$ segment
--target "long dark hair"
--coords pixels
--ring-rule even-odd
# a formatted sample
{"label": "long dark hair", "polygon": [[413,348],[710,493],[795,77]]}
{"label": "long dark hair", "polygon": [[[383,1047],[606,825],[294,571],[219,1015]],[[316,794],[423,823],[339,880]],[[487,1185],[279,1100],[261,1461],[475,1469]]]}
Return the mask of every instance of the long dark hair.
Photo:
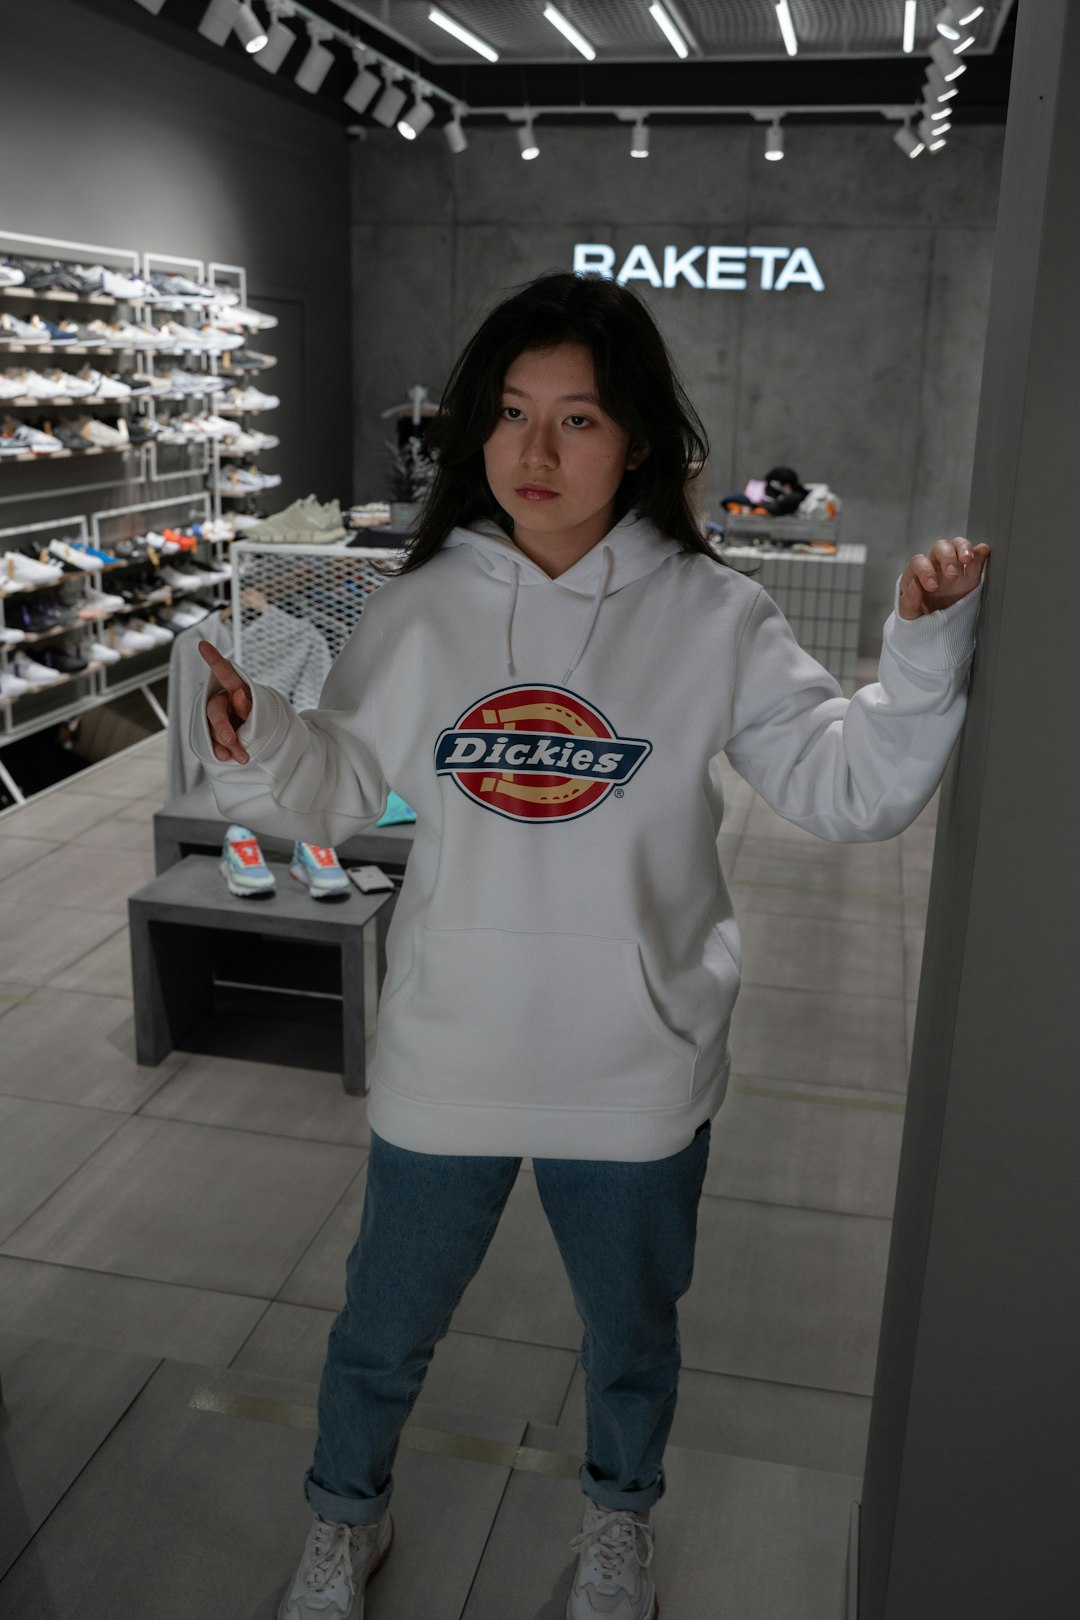
{"label": "long dark hair", "polygon": [[663,337],[643,299],[634,290],[599,275],[554,270],[519,286],[484,318],[453,367],[437,416],[430,420],[426,438],[436,460],[436,472],[399,565],[378,570],[396,576],[419,568],[438,551],[453,527],[492,517],[512,537],[513,520],[495,499],[486,476],[483,447],[498,421],[504,379],[509,366],[522,352],[574,341],[586,345],[592,354],[598,396],[607,415],[630,434],[630,443],[648,443],[651,452],[639,466],[626,472],[615,496],[615,523],[634,507],[682,550],[700,553],[727,567],[702,535],[688,499],[687,484],[702,473],[710,451],[705,428],[681,385]]}

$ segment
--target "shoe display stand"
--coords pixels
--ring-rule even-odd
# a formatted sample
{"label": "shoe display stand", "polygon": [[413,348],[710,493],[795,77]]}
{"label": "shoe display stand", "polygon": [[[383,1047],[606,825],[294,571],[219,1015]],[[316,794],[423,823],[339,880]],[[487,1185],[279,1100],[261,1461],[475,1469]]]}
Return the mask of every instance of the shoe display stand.
{"label": "shoe display stand", "polygon": [[[163,526],[213,522],[222,530],[219,443],[212,436],[178,445],[158,444],[154,436],[139,445],[0,456],[0,543],[0,550],[40,553],[53,538],[102,546]],[[18,806],[27,799],[4,761],[3,745],[59,723],[131,690],[141,690],[162,727],[169,722],[149,687],[168,673],[168,645],[124,655],[118,664],[88,663],[86,669],[0,700],[0,778]],[[125,583],[125,572],[146,566],[146,558],[66,573],[61,581],[6,591],[0,576],[0,628],[23,630],[25,639],[12,645],[0,638],[0,669],[9,672],[16,651],[29,656],[75,632],[110,642],[128,617],[185,601],[189,591],[173,586],[132,605],[86,620],[61,605],[61,594],[74,600],[84,580],[96,592]],[[189,274],[204,286],[239,292],[240,305],[246,305],[246,270],[242,267],[0,230],[0,253],[52,263],[103,265],[126,276],[149,276],[154,271]],[[127,364],[152,377],[163,358],[174,375],[192,371],[218,375],[220,354],[179,345],[163,348],[119,344],[0,343],[0,366],[34,366],[37,355],[48,356],[51,367],[63,366],[62,351],[97,366]],[[48,320],[154,319],[156,300],[18,286],[0,288],[0,307],[24,319],[35,313]],[[157,423],[157,402],[200,399],[214,413],[214,394],[139,395],[128,398],[26,397],[0,400],[0,411],[18,419],[31,412],[61,421],[71,408],[87,416],[99,410],[132,423]],[[218,573],[226,566],[231,536],[200,540],[190,559]],[[106,475],[87,483],[72,478],[72,462],[89,457]],[[189,592],[205,606],[223,593],[220,583],[202,582]],[[204,315],[202,306],[166,312],[178,328]]]}
{"label": "shoe display stand", "polygon": [[832,556],[752,545],[725,543],[717,547],[718,554],[737,568],[744,560],[762,564],[753,577],[766,590],[784,614],[799,644],[833,674],[846,697],[852,697],[858,686],[857,668],[866,546],[841,542]]}
{"label": "shoe display stand", "polygon": [[228,892],[220,872],[218,856],[189,854],[128,899],[137,1063],[155,1067],[193,1031],[213,1018],[215,983],[215,960],[237,934],[285,943],[293,951],[298,944],[333,945],[340,949],[344,1090],[351,1095],[366,1095],[364,929],[375,920],[379,952],[385,963],[385,936],[392,895],[354,891],[342,902],[315,902],[301,885],[281,886],[265,899],[239,898]]}

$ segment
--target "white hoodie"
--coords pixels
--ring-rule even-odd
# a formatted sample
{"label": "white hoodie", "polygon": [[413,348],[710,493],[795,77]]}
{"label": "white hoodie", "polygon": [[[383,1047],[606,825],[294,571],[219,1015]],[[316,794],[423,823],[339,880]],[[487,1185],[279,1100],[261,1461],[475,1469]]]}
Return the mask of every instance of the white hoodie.
{"label": "white hoodie", "polygon": [[721,754],[782,817],[830,842],[884,841],[911,825],[938,786],[963,721],[982,585],[950,608],[906,622],[894,611],[885,622],[878,680],[845,699],[834,677],[798,645],[784,616],[761,585],[703,555],[686,553],[633,510],[571,568],[552,580],[490,520],[455,529],[426,565],[375,590],[324,686],[319,707],[298,714],[275,689],[250,680],[254,711],[238,733],[251,763],[216,762],[205,717],[206,688],[192,710],[190,736],[226,820],[332,847],[381,817],[390,785],[416,812],[415,840],[391,925],[368,1104],[370,1127],[393,1145],[427,1153],[650,1161],[681,1151],[722,1102],[732,1061],[727,1037],[740,979],[740,940],[716,845],[725,806],[709,762]]}

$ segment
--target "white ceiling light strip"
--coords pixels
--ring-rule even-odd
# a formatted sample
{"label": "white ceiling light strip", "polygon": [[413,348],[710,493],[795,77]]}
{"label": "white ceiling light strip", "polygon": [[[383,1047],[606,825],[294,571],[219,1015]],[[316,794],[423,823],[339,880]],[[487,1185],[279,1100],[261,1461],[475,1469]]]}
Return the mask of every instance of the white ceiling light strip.
{"label": "white ceiling light strip", "polygon": [[798,51],[798,45],[792,20],[790,14],[788,0],[776,0],[775,7],[778,21],[786,51],[790,57],[796,56]]}
{"label": "white ceiling light strip", "polygon": [[686,59],[689,54],[689,48],[687,43],[672,17],[668,13],[663,4],[655,3],[649,6],[650,13],[678,56],[682,59]]}
{"label": "white ceiling light strip", "polygon": [[475,51],[491,63],[499,61],[499,54],[492,47],[437,8],[431,8],[428,13],[428,20],[434,23],[459,41]]}
{"label": "white ceiling light strip", "polygon": [[595,60],[596,52],[594,48],[574,26],[551,4],[546,4],[542,15],[589,61]]}

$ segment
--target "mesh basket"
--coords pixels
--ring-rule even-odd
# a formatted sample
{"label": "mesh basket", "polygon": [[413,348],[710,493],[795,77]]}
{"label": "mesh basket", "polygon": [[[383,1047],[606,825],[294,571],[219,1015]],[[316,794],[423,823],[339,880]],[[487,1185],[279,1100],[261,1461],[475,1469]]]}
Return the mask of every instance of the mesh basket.
{"label": "mesh basket", "polygon": [[276,688],[299,709],[317,706],[326,676],[362,614],[365,599],[386,580],[373,564],[385,565],[401,558],[401,551],[390,549],[349,549],[338,546],[295,546],[239,541],[232,546],[234,649],[236,659],[250,678]]}

